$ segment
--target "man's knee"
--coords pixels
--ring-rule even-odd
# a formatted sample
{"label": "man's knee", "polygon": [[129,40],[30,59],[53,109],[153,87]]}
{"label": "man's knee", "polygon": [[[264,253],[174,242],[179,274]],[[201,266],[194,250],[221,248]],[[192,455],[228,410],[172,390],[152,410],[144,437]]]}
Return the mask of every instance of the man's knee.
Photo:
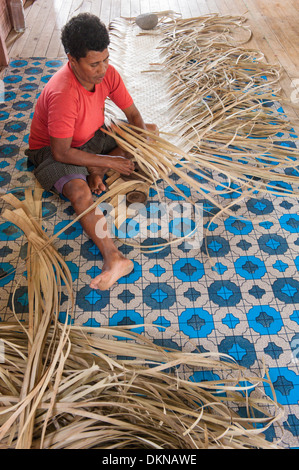
{"label": "man's knee", "polygon": [[85,202],[89,202],[92,198],[92,194],[87,182],[86,181],[82,179],[76,178],[66,183],[63,188],[63,195],[68,198],[71,202],[73,204],[81,203],[87,201]]}

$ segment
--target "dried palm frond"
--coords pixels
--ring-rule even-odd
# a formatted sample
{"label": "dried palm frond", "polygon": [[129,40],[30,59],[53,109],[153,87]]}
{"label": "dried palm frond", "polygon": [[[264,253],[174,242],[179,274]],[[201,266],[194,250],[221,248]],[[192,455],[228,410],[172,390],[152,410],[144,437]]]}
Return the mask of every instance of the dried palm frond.
{"label": "dried palm frond", "polygon": [[155,65],[156,69],[161,70],[168,80],[170,107],[170,117],[173,129],[185,142],[185,146],[200,154],[223,152],[225,156],[235,155],[233,145],[237,147],[238,153],[261,155],[265,152],[269,152],[269,161],[273,155],[275,161],[278,153],[276,134],[281,131],[293,132],[292,126],[283,115],[265,105],[283,101],[279,82],[281,75],[280,67],[266,62],[262,53],[236,44],[230,35],[244,27],[245,18],[212,15],[193,19],[177,19],[160,26],[161,41],[159,46],[161,62]]}
{"label": "dried palm frond", "polygon": [[[143,170],[145,180],[152,181],[152,186],[157,190],[158,196],[160,192],[158,180],[162,180],[170,186],[177,195],[194,206],[194,214],[197,209],[196,203],[199,197],[203,200],[208,201],[212,207],[218,209],[211,218],[209,225],[213,223],[216,218],[222,215],[243,218],[243,216],[239,216],[232,210],[236,203],[250,198],[258,193],[269,193],[275,196],[283,194],[290,197],[298,198],[299,190],[298,186],[299,180],[297,176],[283,171],[290,167],[290,160],[294,169],[299,163],[299,152],[297,148],[279,149],[273,146],[272,154],[277,150],[276,156],[277,164],[274,169],[272,163],[265,158],[265,163],[260,163],[261,158],[260,154],[236,152],[230,160],[224,155],[200,152],[186,151],[162,137],[163,133],[159,136],[151,132],[145,130],[141,132],[139,128],[120,122],[111,125],[110,130],[102,130],[115,139],[120,147],[132,154],[139,167]],[[180,242],[184,239],[190,238],[199,227],[197,225],[188,234],[181,237],[169,237],[169,241],[158,244],[145,246],[134,241],[122,240],[125,244],[137,247],[142,251],[159,251],[167,245]],[[180,183],[184,183],[193,190],[193,195],[187,196],[180,187]],[[234,195],[233,199],[224,205],[219,196]],[[260,217],[255,216],[251,221],[256,224],[261,221]],[[178,182],[171,177],[175,173],[179,178]],[[197,224],[202,223],[202,217],[197,218]],[[280,182],[288,186],[279,187]],[[208,259],[212,261],[207,250]]]}
{"label": "dried palm frond", "polygon": [[[135,129],[118,122],[111,133],[122,147],[133,154],[159,194],[159,186],[155,181],[160,179],[168,184],[181,197],[193,204],[200,198],[209,202],[213,209],[212,216],[207,228],[222,214],[244,218],[230,210],[233,206],[260,193],[276,196],[298,197],[299,185],[298,172],[299,152],[295,144],[294,124],[288,121],[284,113],[277,110],[278,104],[286,102],[282,96],[280,84],[281,70],[279,66],[267,63],[262,52],[244,47],[251,35],[245,17],[213,14],[189,19],[178,18],[173,12],[162,12],[160,25],[152,32],[142,32],[137,35],[147,36],[154,35],[159,39],[157,48],[160,52],[159,61],[150,64],[143,72],[153,74],[157,89],[163,74],[163,87],[166,83],[168,96],[167,117],[170,123],[160,130],[160,137],[145,132],[141,134]],[[126,30],[128,23],[117,19],[112,25],[112,38]],[[185,183],[193,190],[191,198],[187,198],[179,188],[180,183]],[[260,222],[260,218],[254,216],[253,223]],[[112,47],[117,50],[118,40]],[[289,146],[285,146],[285,140],[290,141]],[[174,182],[173,173],[179,177]]]}
{"label": "dried palm frond", "polygon": [[[264,368],[261,377],[255,377],[228,356],[215,353],[185,353],[155,345],[142,334],[133,331],[132,327],[108,327],[92,328],[72,326],[74,303],[71,276],[67,266],[41,227],[40,194],[27,191],[25,201],[21,202],[9,194],[6,199],[16,210],[6,210],[3,215],[24,231],[28,241],[27,265],[29,306],[28,319],[24,322],[5,322],[0,322],[0,333],[4,348],[3,362],[0,366],[0,447],[18,449],[24,448],[71,449],[87,448],[110,449],[136,449],[275,448],[279,445],[267,441],[263,433],[274,423],[279,423],[284,409],[276,402],[274,390]],[[225,375],[218,380],[197,382],[188,376],[198,370],[207,371],[215,370]],[[61,292],[66,292],[69,300],[64,324],[59,321]],[[260,389],[265,383],[272,387],[273,399],[264,395]],[[238,414],[238,407],[246,409],[247,416]]]}
{"label": "dried palm frond", "polygon": [[[176,173],[184,182],[188,183],[201,195],[222,208],[213,195],[217,195],[221,192],[236,192],[241,194],[241,187],[245,188],[250,192],[257,191],[270,193],[274,195],[281,195],[283,191],[272,183],[279,180],[290,185],[296,183],[295,188],[285,189],[285,194],[289,196],[298,197],[299,190],[297,186],[299,182],[298,177],[281,171],[290,168],[297,168],[299,161],[299,148],[285,148],[273,145],[272,151],[276,156],[277,164],[274,168],[270,156],[258,154],[237,152],[230,159],[226,159],[224,155],[217,155],[201,153],[187,152],[164,138],[153,133],[121,122],[117,122],[111,126],[110,130],[102,130],[114,138],[119,146],[133,155],[136,161],[143,171],[148,176],[147,180],[152,180],[152,185],[160,178],[173,187],[178,194],[188,199],[168,176]],[[209,175],[208,171],[225,175],[226,179],[222,182]],[[227,182],[237,182],[239,189],[228,188]],[[266,159],[262,164],[258,163],[262,159]],[[207,180],[203,184],[200,179]],[[215,188],[216,184],[222,188]]]}

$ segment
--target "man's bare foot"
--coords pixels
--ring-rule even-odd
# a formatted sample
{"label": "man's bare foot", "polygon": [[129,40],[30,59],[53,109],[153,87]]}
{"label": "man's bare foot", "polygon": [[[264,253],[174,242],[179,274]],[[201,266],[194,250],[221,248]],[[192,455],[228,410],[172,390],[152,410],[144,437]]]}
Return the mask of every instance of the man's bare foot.
{"label": "man's bare foot", "polygon": [[117,280],[124,276],[128,274],[132,271],[134,266],[132,261],[122,256],[122,255],[118,253],[110,257],[108,261],[104,263],[101,274],[100,274],[93,279],[90,284],[90,287],[94,289],[105,290],[109,289]]}
{"label": "man's bare foot", "polygon": [[104,191],[106,190],[106,188],[102,180],[102,176],[99,174],[92,173],[87,176],[87,181],[90,188],[93,193],[99,194]]}

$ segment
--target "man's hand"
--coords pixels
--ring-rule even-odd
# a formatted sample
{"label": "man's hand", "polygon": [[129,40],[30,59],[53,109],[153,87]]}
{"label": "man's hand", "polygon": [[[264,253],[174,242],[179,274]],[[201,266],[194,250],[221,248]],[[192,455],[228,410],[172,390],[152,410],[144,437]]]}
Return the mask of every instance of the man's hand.
{"label": "man's hand", "polygon": [[106,190],[103,180],[104,176],[108,169],[112,169],[120,174],[129,175],[134,171],[134,165],[133,161],[124,157],[120,156],[101,156],[102,160],[103,166],[102,168],[96,167],[87,167],[89,174],[87,178],[88,184],[92,192],[99,194]]}
{"label": "man's hand", "polygon": [[105,156],[104,158],[106,167],[109,169],[112,169],[120,174],[129,175],[134,171],[135,166],[133,161],[124,157],[120,156]]}
{"label": "man's hand", "polygon": [[[134,171],[134,165],[133,161],[122,156],[118,155],[106,155],[92,154],[76,148],[71,148],[71,138],[66,138],[64,139],[51,137],[51,146],[53,157],[55,160],[63,163],[81,166],[85,166],[93,171],[102,173],[103,170],[112,169],[122,174],[129,175]],[[118,149],[115,153],[122,150]]]}

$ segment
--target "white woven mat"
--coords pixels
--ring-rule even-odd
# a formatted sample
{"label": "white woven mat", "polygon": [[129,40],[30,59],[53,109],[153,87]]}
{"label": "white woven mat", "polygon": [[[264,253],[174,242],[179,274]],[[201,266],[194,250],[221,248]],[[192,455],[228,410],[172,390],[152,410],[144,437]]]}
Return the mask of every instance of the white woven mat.
{"label": "white woven mat", "polygon": [[[165,132],[170,131],[170,124],[168,114],[168,90],[166,81],[166,77],[163,73],[154,71],[154,63],[160,62],[158,45],[161,38],[159,34],[159,30],[154,30],[146,32],[142,31],[135,23],[124,19],[117,19],[111,23],[111,26],[117,28],[116,32],[113,28],[110,32],[111,43],[109,47],[110,55],[110,61],[120,73],[133,99],[135,104],[141,113],[145,122],[158,124],[159,129]],[[123,114],[118,116],[123,118]]]}

